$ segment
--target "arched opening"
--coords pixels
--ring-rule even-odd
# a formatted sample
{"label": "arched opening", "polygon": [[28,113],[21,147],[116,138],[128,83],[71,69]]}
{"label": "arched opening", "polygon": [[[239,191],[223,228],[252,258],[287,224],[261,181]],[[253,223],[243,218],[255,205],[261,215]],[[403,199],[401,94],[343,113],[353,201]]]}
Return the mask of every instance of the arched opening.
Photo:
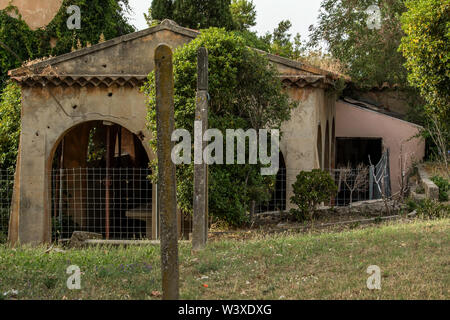
{"label": "arched opening", "polygon": [[61,140],[56,148],[52,161],[51,178],[51,210],[53,234],[53,239],[63,239],[71,237],[73,231],[82,231],[98,233],[107,239],[132,239],[151,238],[152,227],[153,193],[152,183],[148,178],[152,171],[148,168],[149,158],[140,138],[125,128],[117,124],[105,121],[90,121],[78,125],[68,131]]}
{"label": "arched opening", "polygon": [[318,127],[317,140],[317,146],[318,158],[319,168],[322,169],[323,169],[322,149],[322,131],[320,123]]}
{"label": "arched opening", "polygon": [[330,169],[331,164],[330,161],[330,136],[329,123],[327,120],[325,135],[325,150],[324,157],[325,155],[324,162],[324,169]]}
{"label": "arched opening", "polygon": [[331,148],[331,168],[334,169],[335,169],[336,157],[336,131],[335,124],[335,120],[333,117],[332,129]]}
{"label": "arched opening", "polygon": [[282,211],[286,211],[286,201],[287,173],[285,160],[281,151],[279,157],[279,170],[275,179],[275,188],[272,194],[270,201],[263,203],[259,204],[257,208],[256,207],[256,212],[260,213],[263,212]]}

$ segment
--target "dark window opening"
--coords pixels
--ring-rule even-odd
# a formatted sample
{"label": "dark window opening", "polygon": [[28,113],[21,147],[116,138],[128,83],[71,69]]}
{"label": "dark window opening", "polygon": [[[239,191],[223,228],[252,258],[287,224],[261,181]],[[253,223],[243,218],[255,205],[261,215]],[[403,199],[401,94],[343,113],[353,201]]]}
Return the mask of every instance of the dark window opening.
{"label": "dark window opening", "polygon": [[58,239],[70,238],[74,231],[83,231],[99,233],[106,239],[134,239],[151,238],[152,224],[152,183],[150,179],[149,159],[140,139],[130,131],[116,124],[100,121],[92,121],[78,125],[67,133],[58,146],[54,155],[52,172],[51,195],[53,238]]}
{"label": "dark window opening", "polygon": [[369,155],[371,160],[372,164],[376,165],[380,161],[382,154],[382,138],[337,138],[336,143],[336,160],[337,168],[347,166],[349,163],[352,168],[356,168],[360,164],[362,163],[369,166]]}

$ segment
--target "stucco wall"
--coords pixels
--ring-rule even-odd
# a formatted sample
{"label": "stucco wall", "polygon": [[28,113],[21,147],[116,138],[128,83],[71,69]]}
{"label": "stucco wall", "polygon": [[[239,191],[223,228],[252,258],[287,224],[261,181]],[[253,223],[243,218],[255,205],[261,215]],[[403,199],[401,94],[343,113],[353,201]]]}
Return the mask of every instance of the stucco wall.
{"label": "stucco wall", "polygon": [[[20,214],[18,236],[21,242],[28,243],[38,243],[50,240],[49,219],[49,210],[48,205],[50,201],[48,178],[55,149],[67,131],[79,124],[96,120],[109,121],[120,125],[137,135],[144,136],[142,143],[147,152],[150,159],[155,159],[149,145],[151,135],[146,128],[146,115],[145,96],[136,88],[115,87],[111,88],[96,88],[58,87],[49,89],[35,88],[24,88],[22,92],[23,98],[21,143],[20,168],[20,205],[17,209]],[[51,89],[54,99],[50,94]]]}
{"label": "stucco wall", "polygon": [[322,131],[321,138],[322,150],[325,150],[325,141],[326,137],[325,133],[326,123],[330,122],[329,149],[331,154],[332,137],[331,132],[331,126],[335,113],[335,104],[334,95],[330,95],[324,89],[308,87],[306,88],[298,88],[295,87],[287,89],[290,97],[293,101],[296,101],[298,106],[292,110],[291,119],[283,124],[281,129],[283,133],[280,145],[286,164],[286,190],[287,210],[292,207],[290,200],[292,194],[292,185],[300,171],[308,171],[325,166],[327,168],[331,167],[331,162],[327,165],[324,164],[324,151],[320,160],[317,148],[318,131],[319,123]]}
{"label": "stucco wall", "polygon": [[399,179],[401,173],[400,158],[402,152],[404,161],[406,160],[409,168],[414,160],[422,160],[425,154],[425,141],[420,138],[413,138],[419,131],[420,127],[414,124],[373,111],[349,104],[339,100],[336,104],[336,136],[349,138],[353,137],[382,138],[384,149],[389,148],[390,152],[391,186],[394,194],[400,190]]}
{"label": "stucco wall", "polygon": [[[151,135],[146,126],[146,107],[144,94],[140,92],[139,87],[112,86],[108,88],[103,85],[98,87],[63,86],[27,87],[22,87],[22,126],[20,152],[15,188],[16,196],[20,201],[14,202],[12,209],[13,230],[10,230],[10,241],[35,244],[50,241],[51,236],[49,207],[49,176],[53,154],[60,140],[70,129],[82,123],[96,120],[109,121],[120,125],[139,136],[145,136],[142,142],[150,159],[154,158],[150,145]],[[83,52],[73,59],[63,60],[51,66],[60,73],[83,74],[147,74],[154,69],[153,52],[159,43],[164,42],[174,47],[184,44],[192,39],[168,30],[163,30],[143,37],[138,37],[129,41],[121,41],[117,38],[117,44],[94,52],[88,50],[89,54],[83,55]]]}
{"label": "stucco wall", "polygon": [[[15,186],[15,200],[12,210],[12,228],[10,232],[11,241],[35,244],[50,241],[49,184],[49,176],[53,154],[60,140],[72,127],[88,121],[101,120],[119,124],[138,136],[145,136],[142,142],[151,160],[155,158],[149,147],[151,136],[146,127],[146,112],[145,97],[138,87],[118,86],[85,86],[75,85],[69,86],[65,85],[55,87],[51,85],[31,87],[23,85],[22,116],[22,128],[18,167]],[[78,75],[146,75],[154,69],[154,51],[158,44],[163,42],[175,48],[193,40],[192,32],[184,33],[178,31],[179,27],[165,21],[153,31],[146,30],[128,35],[45,62],[50,64],[59,75],[69,74]],[[324,157],[318,160],[317,147],[317,124],[322,123],[322,145],[324,150],[326,121],[331,121],[334,114],[334,100],[320,86],[300,88],[296,86],[291,86],[287,88],[290,98],[298,103],[298,107],[292,110],[292,119],[281,126],[284,134],[281,141],[281,150],[285,158],[287,169],[287,202],[289,208],[293,182],[297,174],[302,170],[309,170],[320,167]],[[282,74],[304,75],[304,71],[281,64],[276,64]]]}
{"label": "stucco wall", "polygon": [[167,30],[162,30],[144,37],[134,39],[130,41],[123,41],[120,45],[110,46],[102,50],[92,52],[86,51],[88,53],[77,58],[58,63],[52,65],[59,74],[85,74],[106,75],[113,74],[117,75],[122,74],[132,74],[145,75],[151,72],[154,68],[154,52],[157,46],[161,43],[165,43],[171,47],[175,48],[191,41],[193,39]]}

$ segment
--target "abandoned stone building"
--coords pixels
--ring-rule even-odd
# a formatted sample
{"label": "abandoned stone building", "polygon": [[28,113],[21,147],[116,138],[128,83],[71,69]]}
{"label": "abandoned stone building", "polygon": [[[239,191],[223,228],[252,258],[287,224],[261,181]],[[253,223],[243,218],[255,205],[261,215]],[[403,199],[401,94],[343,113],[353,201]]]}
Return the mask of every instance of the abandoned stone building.
{"label": "abandoned stone building", "polygon": [[[10,71],[10,77],[22,87],[22,128],[11,213],[9,233],[10,242],[35,243],[49,242],[60,231],[59,237],[66,237],[73,230],[86,230],[101,233],[107,238],[158,238],[157,188],[147,178],[150,173],[148,162],[156,158],[149,144],[153,138],[146,125],[146,98],[140,90],[154,66],[154,52],[159,43],[165,43],[175,49],[193,40],[200,33],[179,26],[170,20],[165,20],[160,25],[40,62],[27,67]],[[335,168],[336,155],[336,96],[332,88],[338,76],[333,73],[273,55],[267,54],[268,58],[279,69],[280,77],[291,99],[299,106],[292,110],[291,119],[282,125],[281,156],[281,169],[279,174],[284,175],[280,195],[284,200],[284,209],[289,209],[289,200],[296,175],[303,170]]]}
{"label": "abandoned stone building", "polygon": [[[168,19],[157,26],[31,65],[32,76],[29,69],[23,68],[10,71],[10,77],[22,87],[22,128],[9,233],[12,242],[19,240],[23,243],[37,243],[50,241],[52,234],[52,221],[61,226],[67,222],[59,215],[62,209],[81,230],[88,224],[99,227],[90,230],[106,232],[106,236],[114,237],[119,228],[129,238],[144,236],[155,240],[158,236],[158,223],[156,193],[157,186],[152,186],[148,181],[148,161],[155,158],[149,143],[152,137],[146,126],[146,110],[145,97],[140,88],[154,67],[154,50],[159,43],[166,43],[174,48],[189,42],[199,34],[195,31],[181,27]],[[296,173],[314,168],[328,168],[333,166],[335,127],[335,97],[330,89],[337,75],[277,56],[268,55],[269,59],[277,66],[290,97],[300,106],[293,110],[291,120],[283,125],[284,134],[281,143],[282,163],[286,169],[284,198],[289,198]],[[111,175],[106,174],[89,168],[111,168]],[[123,175],[118,184],[112,182],[114,174]],[[110,215],[105,218],[105,210]],[[128,234],[127,229],[134,231]]]}

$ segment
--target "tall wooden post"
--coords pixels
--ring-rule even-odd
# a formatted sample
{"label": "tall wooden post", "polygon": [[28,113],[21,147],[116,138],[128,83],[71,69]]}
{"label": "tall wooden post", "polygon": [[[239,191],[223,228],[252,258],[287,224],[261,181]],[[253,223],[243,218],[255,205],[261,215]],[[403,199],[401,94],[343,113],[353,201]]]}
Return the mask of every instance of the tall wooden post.
{"label": "tall wooden post", "polygon": [[172,133],[174,129],[174,92],[173,73],[172,54],[170,47],[164,44],[160,44],[156,49],[155,54],[156,101],[157,127],[158,169],[158,195],[161,224],[161,259],[162,279],[163,299],[168,300],[175,300],[179,299],[179,277],[178,254],[178,242],[176,208],[176,188],[175,165],[171,159],[171,153],[173,145],[171,138]]}
{"label": "tall wooden post", "polygon": [[[208,168],[204,160],[199,163],[194,163],[194,193],[193,206],[194,210],[193,219],[193,231],[192,246],[194,251],[200,250],[204,249],[207,241],[208,229]],[[201,156],[206,146],[206,142],[203,141],[203,135],[208,127],[208,53],[206,48],[200,48],[198,52],[198,64],[197,69],[198,73],[196,107],[196,113],[195,115],[196,125],[201,125],[201,141],[194,141],[197,149],[201,148]],[[197,140],[200,138],[196,135]],[[200,154],[200,151],[196,151]]]}

